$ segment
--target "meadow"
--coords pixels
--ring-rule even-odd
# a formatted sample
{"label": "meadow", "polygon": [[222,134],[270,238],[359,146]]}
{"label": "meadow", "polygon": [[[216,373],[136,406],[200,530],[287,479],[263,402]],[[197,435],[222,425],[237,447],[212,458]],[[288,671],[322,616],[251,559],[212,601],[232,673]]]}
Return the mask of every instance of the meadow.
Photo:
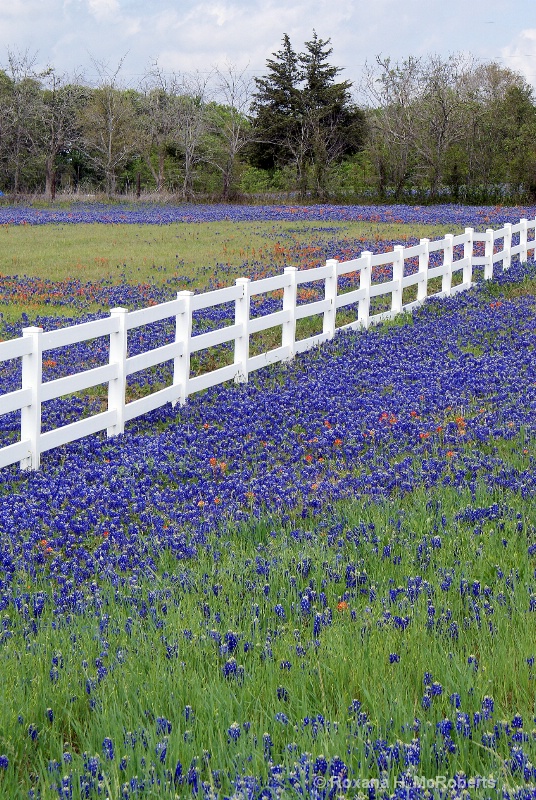
{"label": "meadow", "polygon": [[[430,301],[412,315],[366,331],[346,333],[291,362],[255,372],[248,384],[218,386],[190,398],[184,407],[162,408],[129,424],[121,437],[94,436],[45,454],[40,472],[1,471],[0,497],[0,798],[6,798],[276,798],[536,798],[536,483],[534,442],[536,405],[535,300],[536,264],[532,260],[453,298]],[[534,209],[412,208],[315,209],[196,208],[181,209],[122,209],[0,209],[0,295],[4,339],[37,322],[46,329],[99,315],[115,304],[133,308],[172,298],[177,289],[228,285],[235,277],[277,274],[288,264],[303,268],[420,238],[534,216]],[[74,396],[46,404],[45,425],[69,421],[100,402],[97,396]],[[103,354],[91,343],[44,363],[52,378],[65,373],[73,359],[94,365]],[[21,380],[14,362],[0,368],[0,390],[9,391]],[[165,376],[155,372],[140,377],[132,392],[151,391]],[[0,417],[2,443],[16,435],[18,416]]]}

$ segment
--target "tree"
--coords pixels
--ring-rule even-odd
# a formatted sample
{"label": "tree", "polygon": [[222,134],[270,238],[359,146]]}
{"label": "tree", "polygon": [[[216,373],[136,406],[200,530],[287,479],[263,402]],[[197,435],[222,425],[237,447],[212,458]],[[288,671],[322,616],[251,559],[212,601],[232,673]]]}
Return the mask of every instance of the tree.
{"label": "tree", "polygon": [[503,140],[502,151],[504,158],[504,171],[508,182],[515,187],[522,186],[530,196],[532,200],[536,197],[536,111],[530,86],[511,85],[507,90],[502,105],[499,109],[500,121],[502,125]]}
{"label": "tree", "polygon": [[378,56],[374,67],[367,66],[364,84],[369,100],[370,135],[367,144],[367,152],[375,167],[380,195],[389,185],[398,199],[411,184],[428,193],[430,199],[436,199],[445,184],[450,188],[451,196],[457,200],[463,190],[465,196],[481,202],[510,187],[516,193],[529,186],[533,172],[534,105],[531,90],[521,76],[494,63],[478,64],[471,58],[458,54],[445,59],[433,55],[425,59],[411,58],[395,64]]}
{"label": "tree", "polygon": [[176,127],[176,119],[175,96],[168,86],[163,74],[159,71],[152,74],[156,79],[139,98],[138,105],[138,143],[141,154],[154,180],[157,192],[162,192],[165,182],[165,167],[166,157],[173,144]]}
{"label": "tree", "polygon": [[72,82],[64,75],[58,75],[53,68],[47,70],[43,77],[44,88],[42,94],[42,125],[39,146],[45,157],[45,195],[54,200],[56,181],[56,172],[60,156],[75,149],[79,146],[81,132],[79,122],[79,118],[82,107],[87,100],[88,90],[77,81]]}
{"label": "tree", "polygon": [[384,197],[388,186],[394,187],[395,198],[399,198],[415,170],[415,128],[414,105],[419,92],[420,72],[420,60],[412,57],[400,63],[392,64],[391,59],[377,56],[375,65],[366,64],[361,87],[371,106],[368,116],[369,126],[369,136],[367,144],[368,156],[376,168],[379,195]]}
{"label": "tree", "polygon": [[220,102],[211,104],[210,109],[210,116],[213,148],[209,158],[210,163],[220,171],[222,178],[222,200],[227,201],[233,198],[236,192],[236,177],[239,155],[248,145],[252,136],[252,128],[248,117],[252,96],[252,81],[247,75],[246,69],[240,71],[234,64],[228,63],[223,69],[215,68],[216,86],[216,96]]}
{"label": "tree", "polygon": [[115,192],[118,171],[136,150],[136,126],[134,96],[120,88],[118,78],[123,62],[123,58],[114,72],[110,72],[106,65],[95,62],[100,78],[100,85],[91,92],[87,102],[80,114],[80,122],[82,130],[82,140],[87,156],[104,178],[105,190],[109,196]]}
{"label": "tree", "polygon": [[193,196],[193,183],[195,167],[200,161],[200,147],[202,139],[207,130],[206,95],[207,78],[198,73],[166,75],[156,64],[146,79],[139,105],[139,147],[145,162],[153,177],[158,192],[164,188],[166,164],[171,159],[180,159],[182,171],[181,190],[184,200]]}
{"label": "tree", "polygon": [[344,156],[353,155],[361,149],[364,140],[365,128],[365,119],[363,113],[351,101],[350,89],[352,85],[349,81],[335,82],[342,69],[329,64],[328,60],[333,51],[329,46],[330,40],[322,41],[313,30],[313,38],[305,44],[306,51],[299,56],[303,77],[302,101],[303,121],[306,128],[307,149],[314,175],[314,194],[322,200],[326,198],[328,170],[332,164],[341,160]]}
{"label": "tree", "polygon": [[31,56],[27,53],[19,54],[8,51],[8,63],[0,81],[1,125],[0,157],[6,182],[14,193],[18,193],[22,188],[35,185],[37,178],[39,153],[38,144],[42,117],[42,100],[39,80],[40,76],[35,68],[35,56]]}
{"label": "tree", "polygon": [[467,99],[464,89],[466,74],[472,71],[473,65],[472,60],[463,55],[454,55],[443,61],[439,56],[431,56],[421,64],[420,77],[420,91],[412,110],[414,118],[414,142],[417,155],[422,165],[426,167],[431,199],[435,199],[441,184],[446,164],[447,154],[451,148],[463,141],[466,128],[465,118]]}
{"label": "tree", "polygon": [[292,47],[289,36],[285,34],[283,38],[283,45],[281,50],[273,54],[273,58],[267,60],[268,75],[254,80],[258,91],[254,92],[252,105],[254,141],[249,151],[251,163],[261,169],[273,169],[289,162],[294,156],[293,149],[289,146],[296,138],[301,110],[300,84],[302,79],[302,73],[297,54]]}
{"label": "tree", "polygon": [[204,158],[204,147],[209,127],[209,118],[207,98],[207,87],[208,77],[197,73],[183,76],[177,107],[176,128],[176,139],[178,146],[178,151],[182,157],[182,195],[185,200],[193,197],[195,170]]}
{"label": "tree", "polygon": [[314,30],[312,39],[305,43],[305,51],[299,55],[293,50],[289,37],[285,33],[282,49],[267,61],[268,75],[256,80],[257,88],[253,106],[256,146],[252,152],[252,162],[257,166],[279,166],[292,164],[296,171],[301,196],[307,195],[310,173],[313,177],[313,193],[321,199],[326,199],[328,173],[331,166],[347,156],[357,152],[363,146],[365,127],[365,115],[351,101],[350,89],[352,84],[348,81],[336,82],[341,69],[328,63],[332,52],[329,40],[321,40]]}

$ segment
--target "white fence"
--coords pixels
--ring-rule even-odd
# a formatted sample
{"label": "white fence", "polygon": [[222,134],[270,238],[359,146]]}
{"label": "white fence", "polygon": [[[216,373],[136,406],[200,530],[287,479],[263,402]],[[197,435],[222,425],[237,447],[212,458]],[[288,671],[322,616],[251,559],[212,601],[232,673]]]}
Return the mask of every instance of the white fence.
{"label": "white fence", "polygon": [[[0,467],[19,462],[22,469],[39,469],[41,453],[103,430],[111,437],[122,433],[126,422],[170,402],[184,404],[189,395],[229,380],[247,381],[249,373],[263,366],[290,358],[332,338],[342,328],[364,328],[422,304],[429,297],[445,297],[472,286],[473,267],[484,267],[484,279],[493,279],[494,265],[502,260],[503,270],[508,269],[515,254],[523,263],[535,248],[534,239],[528,240],[528,231],[536,229],[536,221],[523,219],[517,224],[478,234],[468,227],[463,234],[432,242],[425,238],[412,247],[395,246],[394,251],[374,255],[369,250],[347,263],[329,259],[323,267],[301,271],[288,266],[281,275],[256,281],[239,278],[234,286],[196,295],[187,291],[179,292],[175,300],[132,312],[122,308],[113,309],[107,318],[47,332],[37,327],[24,328],[22,337],[0,343],[0,361],[22,358],[21,389],[0,396],[0,414],[21,410],[20,441],[0,448]],[[109,336],[109,363],[47,382],[42,381],[43,354],[50,350],[97,338]],[[102,384],[108,384],[108,402],[106,411],[46,432],[41,431],[41,407],[44,402]],[[127,404],[125,395],[127,376],[168,361],[173,361],[173,384]],[[167,318],[175,319],[175,341],[136,355],[128,357],[128,331]],[[232,341],[234,345],[234,363],[191,378],[190,359],[194,352]],[[235,304],[235,323],[192,337],[192,316],[194,312],[230,302]],[[282,327],[281,346],[257,356],[250,357],[250,335],[277,326]],[[251,319],[251,297],[283,290],[282,310]],[[323,332],[301,340],[296,340],[296,321],[314,315],[323,315]],[[298,285],[320,281],[324,286],[324,299],[298,304]],[[357,320],[336,329],[336,311],[350,305],[357,305]],[[338,278],[350,273],[359,274],[359,288],[342,293],[338,291]],[[391,294],[390,310],[371,315],[370,299]],[[392,280],[373,283],[372,268],[392,265]],[[441,291],[428,296],[428,282],[434,278],[442,278]],[[412,302],[403,304],[403,289],[417,285],[416,296]],[[443,250],[443,263],[430,268],[430,254]],[[418,259],[418,271],[405,275],[407,259]],[[474,243],[484,243],[484,255],[474,256]],[[453,274],[462,270],[461,282],[453,286]],[[513,235],[519,235],[519,244],[512,245]],[[502,249],[494,244],[502,239]]]}

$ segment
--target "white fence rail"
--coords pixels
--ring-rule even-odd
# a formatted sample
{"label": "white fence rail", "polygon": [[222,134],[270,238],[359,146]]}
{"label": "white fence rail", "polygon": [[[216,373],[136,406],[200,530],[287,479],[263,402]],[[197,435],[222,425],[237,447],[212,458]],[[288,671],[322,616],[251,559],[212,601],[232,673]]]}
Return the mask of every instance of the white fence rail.
{"label": "white fence rail", "polygon": [[[528,231],[536,231],[536,220],[521,219],[518,224],[479,233],[468,227],[461,235],[447,234],[442,240],[430,242],[427,238],[410,247],[397,246],[389,253],[362,252],[360,257],[347,262],[328,260],[325,266],[302,271],[288,266],[282,275],[255,281],[242,277],[231,287],[196,295],[187,291],[179,292],[175,300],[132,312],[122,308],[113,309],[107,318],[47,332],[37,327],[24,328],[22,337],[0,343],[0,362],[22,358],[21,389],[0,396],[0,415],[21,410],[20,440],[0,449],[0,468],[18,462],[22,469],[39,469],[41,453],[105,429],[109,437],[122,433],[126,422],[166,404],[184,404],[189,395],[229,380],[245,382],[251,372],[266,365],[288,359],[332,338],[338,329],[363,328],[419,306],[428,298],[449,296],[471,287],[474,267],[483,267],[485,280],[493,279],[495,264],[502,261],[503,271],[508,269],[514,256],[525,262],[529,252],[535,250],[534,238],[528,240]],[[99,337],[109,337],[109,363],[46,382],[42,382],[43,352]],[[108,402],[106,411],[46,432],[41,431],[41,409],[44,402],[103,384],[108,384]],[[168,361],[173,361],[173,381],[171,385],[131,402],[126,402],[126,376]],[[169,318],[175,319],[175,341],[133,356],[128,356],[128,331]],[[234,360],[231,364],[194,377],[189,374],[192,353],[227,342],[234,342]],[[192,316],[194,312],[225,303],[235,303],[235,323],[192,337]],[[256,356],[250,356],[250,338],[253,334],[281,325],[281,346]],[[282,310],[251,319],[251,297],[283,290]],[[301,340],[296,340],[296,321],[314,315],[323,315],[323,332]],[[298,304],[298,286],[319,281],[324,284],[324,299]],[[356,321],[336,328],[337,310],[356,303],[358,308]],[[359,289],[338,293],[338,280],[349,273],[359,274]],[[371,298],[391,295],[389,311],[371,314]],[[373,268],[392,265],[392,280],[373,283]],[[417,285],[416,300],[403,304],[403,289]],[[443,262],[438,266],[430,267],[430,254],[443,250]],[[441,277],[441,291],[428,295],[428,282]],[[418,259],[418,271],[405,275],[407,259]],[[484,243],[484,256],[474,255],[475,243]],[[453,286],[453,275],[462,270],[461,282]],[[512,247],[513,235],[518,235],[519,243]]]}

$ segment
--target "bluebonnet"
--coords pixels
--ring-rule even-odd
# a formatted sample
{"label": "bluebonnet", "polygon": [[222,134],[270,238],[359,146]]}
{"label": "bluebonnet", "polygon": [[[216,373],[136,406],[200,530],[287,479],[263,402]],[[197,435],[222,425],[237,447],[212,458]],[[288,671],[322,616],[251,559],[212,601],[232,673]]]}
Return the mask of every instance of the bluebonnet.
{"label": "bluebonnet", "polygon": [[[2,530],[0,609],[17,619],[1,622],[4,631],[21,630],[30,649],[50,611],[55,625],[68,627],[72,615],[88,615],[99,640],[93,654],[83,653],[91,699],[105,689],[118,665],[133,659],[138,637],[158,628],[155,644],[169,669],[183,670],[193,648],[215,654],[218,678],[237,676],[241,668],[232,656],[244,641],[244,664],[257,658],[257,645],[274,656],[279,681],[300,674],[309,653],[328,651],[326,630],[317,652],[310,644],[327,624],[351,625],[358,646],[379,629],[392,638],[384,651],[395,664],[399,644],[419,614],[434,621],[429,635],[457,653],[456,640],[475,632],[477,619],[492,607],[512,609],[514,591],[521,584],[525,612],[533,607],[523,569],[486,566],[486,586],[479,570],[451,562],[433,581],[434,564],[452,544],[441,514],[427,510],[433,520],[426,532],[411,537],[402,517],[392,510],[392,539],[384,547],[378,527],[333,519],[332,501],[350,498],[373,504],[424,485],[427,491],[443,482],[468,498],[455,522],[479,543],[491,536],[510,537],[522,522],[493,497],[476,503],[468,476],[477,474],[490,494],[505,488],[528,495],[535,491],[534,468],[510,467],[498,452],[488,456],[460,445],[460,426],[467,441],[485,443],[491,452],[497,439],[509,437],[508,420],[534,431],[534,364],[529,347],[534,331],[530,303],[521,298],[496,308],[473,293],[420,309],[411,329],[341,335],[321,351],[300,358],[276,372],[258,373],[247,386],[221,386],[177,409],[163,408],[130,425],[120,443],[97,436],[46,455],[43,473],[26,477],[7,469],[0,499]],[[529,771],[522,715],[490,733],[482,725],[496,713],[493,700],[477,694],[466,707],[466,689],[435,667],[425,677],[424,722],[409,720],[405,729],[437,743],[437,758],[447,758],[462,737],[473,737],[491,748],[502,736],[505,751],[520,746],[510,755],[520,774]],[[233,573],[243,592],[241,615],[230,614],[226,599],[228,575],[198,576],[195,564],[208,553],[217,573],[223,547],[219,525],[230,520],[249,522],[264,510],[302,510],[307,513],[291,523],[292,561],[278,588],[276,579],[284,533],[272,535],[275,557],[262,547]],[[366,736],[377,764],[420,765],[420,743],[381,740],[363,698],[350,703],[347,740]],[[125,746],[147,751],[147,761],[165,759],[169,746],[153,736],[178,736],[183,748],[182,711],[186,696],[172,712],[162,705],[145,743],[137,730]],[[291,714],[292,703],[258,745],[272,761],[289,752],[304,774],[327,774],[327,760],[284,749],[276,737]],[[97,286],[101,305],[112,299],[134,306],[169,298],[172,287],[111,287]],[[187,619],[176,631],[158,629],[179,595],[196,599],[199,627]],[[358,559],[372,555],[404,566],[390,587],[369,578]],[[444,415],[446,403],[469,406],[473,398],[484,398],[485,412],[468,417],[463,426],[452,419],[436,436],[435,419]],[[95,795],[114,744],[101,732],[103,762],[87,757],[84,790]],[[76,354],[88,368],[104,358],[90,342],[45,368],[51,377],[61,377]],[[51,426],[87,411],[79,397],[46,407],[43,419]],[[128,763],[116,755],[130,795],[142,794],[154,779],[147,764],[133,777]],[[113,596],[129,610],[124,628],[130,636],[121,658],[115,657]],[[160,582],[170,596],[140,587],[142,575],[157,576],[162,553],[173,557],[174,567]],[[204,793],[202,771],[186,762],[187,779],[179,763],[168,779]],[[53,654],[50,692],[61,689],[70,656]],[[254,785],[253,796],[269,793],[284,779],[275,771],[263,784],[258,775],[239,778]],[[295,665],[290,676],[279,673],[293,667],[280,643],[285,629],[297,629]],[[317,709],[309,712],[308,735],[331,734],[333,721],[316,717]],[[173,336],[172,326],[156,325],[143,333],[151,343]],[[215,455],[230,464],[225,475],[207,475],[206,462]],[[352,754],[332,760],[332,774],[351,774]],[[292,431],[288,422],[315,429],[314,448]],[[18,576],[47,579],[47,592],[33,592]],[[21,375],[10,364],[0,375],[4,387],[15,386]],[[229,307],[195,322],[209,326],[230,318]],[[2,417],[2,432],[9,438],[16,430],[14,415]],[[444,694],[451,697],[453,720],[440,719]],[[254,749],[255,724],[236,722]],[[304,455],[311,450],[325,460],[303,467]],[[280,703],[290,701],[287,688],[271,690]],[[0,280],[0,292],[16,292],[16,282]],[[38,296],[38,282],[26,281],[30,295]],[[472,344],[481,349],[482,356],[463,352]],[[258,309],[277,309],[272,297]],[[151,378],[142,378],[137,387],[151,388]],[[230,685],[239,694],[248,679]],[[380,394],[389,381],[395,385],[391,394]],[[44,538],[56,555],[45,555]],[[492,217],[497,221],[507,214],[497,209]],[[7,770],[7,756],[0,756],[0,767]],[[482,636],[496,635],[483,624]],[[329,208],[328,215],[352,213]],[[133,352],[143,343],[132,337]],[[206,505],[198,506],[201,487]],[[380,422],[384,407],[390,416]],[[78,291],[74,280],[66,289]],[[112,647],[99,643],[109,637]]]}

